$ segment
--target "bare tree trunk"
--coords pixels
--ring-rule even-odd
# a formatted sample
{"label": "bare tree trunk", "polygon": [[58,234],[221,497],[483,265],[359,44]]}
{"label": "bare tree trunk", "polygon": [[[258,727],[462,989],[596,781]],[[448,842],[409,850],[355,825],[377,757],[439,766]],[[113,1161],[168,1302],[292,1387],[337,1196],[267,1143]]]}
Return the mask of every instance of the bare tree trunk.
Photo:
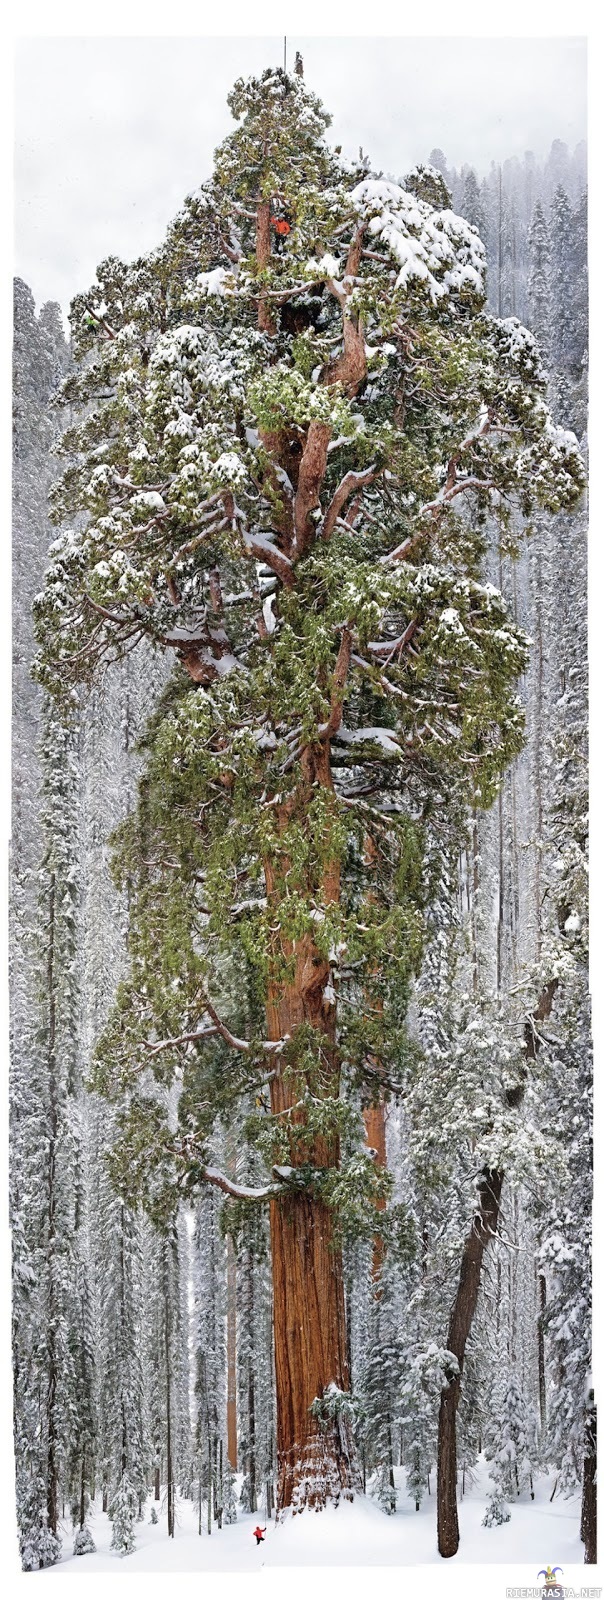
{"label": "bare tree trunk", "polygon": [[456,1553],[459,1545],[459,1531],[457,1509],[456,1415],[459,1402],[466,1345],[476,1308],[484,1251],[497,1231],[503,1175],[501,1171],[488,1169],[483,1173],[478,1185],[479,1207],[475,1215],[463,1252],[458,1289],[451,1311],[446,1346],[458,1360],[458,1373],[442,1392],[439,1412],[437,1514],[438,1550],[443,1557],[450,1557]]}
{"label": "bare tree trunk", "polygon": [[[463,1251],[458,1288],[450,1317],[447,1348],[457,1357],[459,1375],[442,1391],[439,1416],[437,1510],[439,1553],[447,1557],[456,1554],[459,1544],[456,1491],[457,1469],[456,1444],[456,1419],[466,1345],[476,1308],[484,1250],[497,1231],[504,1173],[500,1170],[485,1169],[478,1184],[479,1206]],[[559,979],[553,978],[544,986],[532,1016],[524,1025],[524,1055],[527,1061],[535,1061],[540,1048],[540,1039],[535,1025],[545,1020],[551,1013]],[[522,1103],[527,1071],[525,1067],[519,1082],[505,1092],[509,1107],[518,1108]]]}
{"label": "bare tree trunk", "polygon": [[79,1524],[81,1530],[85,1525],[86,1503],[86,1455],[84,1449],[82,1455],[80,1482],[80,1491]]}
{"label": "bare tree trunk", "polygon": [[[376,1151],[376,1165],[383,1168],[387,1167],[385,1106],[382,1098],[376,1106],[367,1107],[363,1113],[367,1146]],[[376,1233],[373,1240],[372,1261],[372,1274],[375,1285],[379,1284],[384,1254],[384,1247],[382,1235]],[[386,1200],[382,1197],[375,1202],[378,1209],[383,1211],[386,1207]]]}
{"label": "bare tree trunk", "polygon": [[237,1370],[236,1349],[237,1327],[236,1310],[237,1306],[236,1259],[232,1237],[229,1235],[227,1241],[227,1455],[231,1467],[236,1473],[238,1464],[237,1420]]}
{"label": "bare tree trunk", "polygon": [[544,1321],[547,1300],[546,1293],[546,1280],[544,1274],[539,1271],[538,1276],[539,1302],[539,1313],[537,1319],[537,1344],[539,1399],[541,1434],[544,1438],[546,1426],[546,1401],[545,1368]]}
{"label": "bare tree trunk", "polygon": [[168,1308],[166,1304],[165,1348],[166,1360],[166,1443],[167,1465],[167,1502],[168,1536],[174,1538],[174,1492],[172,1446],[171,1407],[170,1358],[170,1353],[168,1319]]}
{"label": "bare tree trunk", "polygon": [[154,1494],[155,1501],[160,1501],[160,1469],[158,1465],[155,1469]]}
{"label": "bare tree trunk", "polygon": [[55,919],[56,885],[55,873],[52,871],[50,880],[47,967],[48,1007],[49,1140],[48,1149],[48,1218],[47,1251],[49,1279],[47,1348],[48,1352],[47,1397],[47,1503],[48,1523],[52,1533],[57,1534],[59,1516],[58,1447],[56,1406],[58,1381],[58,1362],[56,1345],[55,1262],[56,1238],[56,1152],[58,1133],[58,1118],[56,1062]]}
{"label": "bare tree trunk", "polygon": [[[258,206],[256,229],[256,258],[258,266],[261,270],[268,266],[271,254],[270,209],[270,201],[266,200]],[[272,336],[276,331],[275,320],[265,293],[261,293],[258,302],[258,328]]]}
{"label": "bare tree trunk", "polygon": [[587,1412],[585,1427],[585,1448],[581,1521],[581,1537],[584,1543],[585,1551],[584,1560],[586,1564],[597,1564],[597,1492],[596,1488],[597,1466],[597,1420],[596,1409],[592,1401]]}
{"label": "bare tree trunk", "polygon": [[[332,1213],[322,1200],[303,1186],[286,1197],[270,1201],[273,1287],[273,1314],[277,1415],[277,1509],[315,1507],[353,1495],[360,1482],[350,1423],[341,1415],[318,1418],[310,1408],[331,1388],[342,1393],[349,1390],[342,1255],[334,1234]],[[269,983],[267,1026],[269,1039],[294,1038],[299,1027],[311,1028],[321,1060],[317,1069],[321,1096],[338,1096],[339,1067],[335,1043],[335,1004],[331,997],[329,961],[318,950],[311,936],[305,933],[293,948],[280,944],[280,956],[289,960],[294,973],[290,982]],[[305,816],[314,784],[333,790],[328,746],[302,754],[304,781],[290,806],[278,818],[283,830],[293,815]],[[303,1111],[296,1109],[308,1084],[308,1069],[302,1075],[276,1073],[271,1082],[271,1109],[280,1116],[289,1111],[291,1127],[303,1130]],[[308,1165],[321,1169],[338,1165],[339,1155],[337,1138],[314,1138],[304,1141],[303,1131],[291,1150],[294,1167]],[[324,905],[338,901],[340,890],[339,861],[332,861],[322,868],[321,893]],[[268,903],[278,907],[279,890],[271,864],[265,864]]]}
{"label": "bare tree trunk", "polygon": [[340,1390],[349,1389],[341,1252],[334,1242],[331,1212],[321,1202],[301,1194],[283,1202],[271,1202],[271,1229],[273,1266],[278,1472],[277,1504],[280,1511],[286,1507],[322,1506],[329,1497],[337,1501],[343,1493],[351,1498],[358,1481],[350,1428],[338,1417],[322,1426],[309,1409],[332,1383]]}

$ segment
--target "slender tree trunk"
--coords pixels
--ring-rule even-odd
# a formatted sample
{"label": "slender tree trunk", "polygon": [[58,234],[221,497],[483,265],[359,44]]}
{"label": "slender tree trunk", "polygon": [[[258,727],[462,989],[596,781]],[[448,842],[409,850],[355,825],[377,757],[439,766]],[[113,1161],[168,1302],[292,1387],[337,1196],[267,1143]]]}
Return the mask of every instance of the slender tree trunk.
{"label": "slender tree trunk", "polygon": [[[439,1416],[437,1509],[439,1553],[447,1557],[455,1554],[459,1544],[456,1492],[456,1415],[459,1402],[465,1349],[476,1307],[484,1252],[497,1230],[504,1172],[485,1169],[478,1185],[479,1206],[463,1251],[458,1289],[451,1312],[447,1346],[458,1360],[459,1374],[442,1392]],[[526,1061],[535,1061],[540,1050],[540,1039],[536,1026],[550,1016],[559,980],[553,977],[543,988],[531,1018],[525,1021],[523,1051]],[[525,1067],[517,1084],[506,1090],[506,1102],[516,1110],[522,1103],[527,1071]],[[499,1328],[500,1291],[498,1287],[496,1315]],[[498,1261],[498,1284],[500,1266]]]}
{"label": "slender tree trunk", "polygon": [[227,1241],[227,1451],[230,1467],[236,1472],[238,1464],[237,1435],[237,1403],[236,1308],[237,1304],[236,1259],[233,1241],[229,1234]]}
{"label": "slender tree trunk", "polygon": [[539,1311],[537,1319],[537,1344],[539,1399],[541,1434],[544,1439],[546,1426],[546,1400],[545,1367],[544,1326],[544,1316],[546,1308],[546,1280],[544,1274],[539,1271],[538,1276],[539,1302]]}
{"label": "slender tree trunk", "polygon": [[[250,1510],[255,1513],[257,1509],[256,1474],[256,1429],[255,1406],[255,1387],[253,1361],[253,1355],[251,1352],[248,1358],[248,1416],[249,1438],[249,1465],[248,1470]],[[251,1263],[248,1262],[248,1284],[250,1291],[250,1311],[253,1301],[253,1277]]]}
{"label": "slender tree trunk", "polygon": [[581,1521],[581,1537],[584,1543],[585,1551],[584,1560],[586,1564],[597,1564],[597,1493],[596,1486],[597,1464],[597,1419],[595,1407],[592,1403],[587,1411],[585,1429],[585,1448]]}
{"label": "slender tree trunk", "polygon": [[[367,1107],[363,1113],[367,1146],[376,1151],[376,1165],[383,1168],[387,1167],[385,1104],[381,1098],[376,1106]],[[372,1259],[372,1273],[377,1297],[381,1292],[379,1286],[384,1255],[384,1245],[382,1236],[376,1233],[373,1240]],[[382,1197],[376,1201],[377,1208],[382,1211],[386,1208],[386,1199]]]}
{"label": "slender tree trunk", "polygon": [[166,1303],[165,1345],[166,1365],[166,1444],[167,1466],[167,1499],[168,1537],[174,1537],[174,1492],[172,1446],[171,1399],[170,1366],[170,1351],[168,1317],[168,1307]]}
{"label": "slender tree trunk", "polygon": [[84,1450],[82,1454],[80,1485],[80,1493],[79,1524],[81,1530],[85,1525],[86,1503],[86,1456]]}
{"label": "slender tree trunk", "polygon": [[56,1344],[55,1254],[56,1246],[56,1152],[58,1133],[58,1113],[56,1067],[55,915],[56,889],[55,872],[50,877],[47,970],[48,998],[48,1061],[49,1107],[48,1186],[48,1219],[47,1250],[49,1282],[47,1347],[48,1353],[47,1397],[47,1503],[48,1523],[53,1534],[57,1534],[59,1516],[58,1501],[58,1467],[57,1402],[58,1368]]}
{"label": "slender tree trunk", "polygon": [[437,1524],[439,1553],[445,1558],[456,1554],[459,1544],[457,1501],[456,1415],[459,1402],[466,1345],[476,1308],[484,1250],[497,1232],[503,1172],[495,1170],[484,1170],[478,1185],[479,1204],[463,1252],[458,1290],[451,1310],[447,1340],[447,1347],[457,1359],[459,1373],[441,1393],[438,1443]]}
{"label": "slender tree trunk", "polygon": [[222,1529],[223,1505],[223,1441],[220,1437],[218,1448],[217,1493],[217,1499],[216,1516],[219,1529]]}
{"label": "slender tree trunk", "polygon": [[160,1501],[160,1469],[158,1465],[155,1469],[154,1492],[154,1497],[156,1501]]}

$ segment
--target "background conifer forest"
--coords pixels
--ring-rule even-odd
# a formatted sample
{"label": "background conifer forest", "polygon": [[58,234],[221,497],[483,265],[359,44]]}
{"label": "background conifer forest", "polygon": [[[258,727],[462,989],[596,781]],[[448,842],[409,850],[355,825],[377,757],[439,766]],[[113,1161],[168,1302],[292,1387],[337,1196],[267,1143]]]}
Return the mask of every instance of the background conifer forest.
{"label": "background conifer forest", "polygon": [[506,161],[483,178],[433,149],[413,172],[386,175],[341,155],[299,60],[290,74],[272,69],[232,90],[233,131],[155,250],[130,266],[111,256],[72,305],[68,340],[56,304],[36,308],[26,283],[15,281],[11,1190],[16,1498],[22,1566],[28,1571],[82,1556],[81,1571],[174,1548],[174,1564],[253,1561],[252,1527],[268,1527],[261,1555],[305,1527],[306,1558],[322,1527],[362,1528],[392,1561],[510,1561],[547,1556],[538,1516],[557,1513],[568,1560],[595,1562],[595,1408],[590,1372],[591,1061],[587,955],[587,671],[586,604],[587,207],[584,147]]}

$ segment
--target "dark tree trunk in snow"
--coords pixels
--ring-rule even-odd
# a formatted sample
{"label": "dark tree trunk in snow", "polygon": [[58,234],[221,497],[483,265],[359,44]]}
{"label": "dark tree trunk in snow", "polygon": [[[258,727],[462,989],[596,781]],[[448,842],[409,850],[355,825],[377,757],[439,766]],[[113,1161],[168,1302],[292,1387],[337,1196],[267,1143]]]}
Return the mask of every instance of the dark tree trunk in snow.
{"label": "dark tree trunk in snow", "polygon": [[581,1521],[581,1536],[585,1549],[584,1560],[586,1564],[595,1564],[597,1560],[597,1419],[595,1406],[591,1405],[587,1413],[585,1429],[585,1448]]}
{"label": "dark tree trunk in snow", "polygon": [[546,1280],[544,1274],[539,1271],[538,1276],[539,1300],[539,1312],[537,1320],[538,1370],[540,1421],[542,1438],[545,1434],[546,1420],[545,1352],[544,1335],[544,1316],[546,1308]]}
{"label": "dark tree trunk in snow", "polygon": [[47,967],[48,997],[48,1063],[49,1097],[48,1194],[48,1218],[47,1253],[49,1266],[47,1415],[48,1421],[47,1478],[47,1500],[48,1524],[53,1533],[57,1535],[59,1516],[58,1494],[59,1490],[58,1467],[57,1406],[58,1365],[56,1343],[55,1262],[56,1244],[56,1154],[58,1127],[56,1036],[55,909],[56,895],[55,872],[50,879]]}
{"label": "dark tree trunk in snow", "polygon": [[445,1558],[456,1554],[459,1544],[459,1532],[457,1508],[457,1476],[456,1417],[461,1391],[461,1379],[467,1341],[471,1328],[477,1302],[484,1251],[497,1232],[503,1175],[500,1170],[484,1170],[478,1185],[479,1204],[463,1252],[458,1289],[451,1311],[446,1346],[457,1359],[459,1373],[441,1393],[438,1440],[437,1528],[439,1553]]}

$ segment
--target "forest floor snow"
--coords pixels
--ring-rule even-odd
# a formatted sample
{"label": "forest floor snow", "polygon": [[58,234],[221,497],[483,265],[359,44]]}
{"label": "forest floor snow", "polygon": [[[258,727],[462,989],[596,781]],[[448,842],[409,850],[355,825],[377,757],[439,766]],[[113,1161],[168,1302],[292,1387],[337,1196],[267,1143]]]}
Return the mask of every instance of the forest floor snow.
{"label": "forest floor snow", "polygon": [[[406,1494],[402,1469],[397,1471],[399,1501],[396,1513],[388,1517],[368,1495],[319,1513],[306,1513],[279,1524],[269,1520],[264,1542],[257,1547],[252,1530],[264,1516],[239,1512],[237,1523],[199,1535],[197,1510],[188,1500],[178,1499],[175,1539],[168,1539],[164,1500],[157,1503],[158,1524],[149,1522],[153,1499],[146,1502],[143,1521],[136,1523],[136,1550],[123,1560],[110,1550],[112,1526],[108,1516],[96,1509],[90,1522],[97,1553],[74,1558],[69,1526],[63,1529],[63,1555],[58,1564],[45,1570],[50,1574],[70,1570],[82,1574],[111,1571],[252,1572],[263,1568],[340,1567],[402,1567],[441,1562],[436,1545],[435,1497],[426,1495],[418,1513]],[[546,1559],[565,1567],[583,1563],[583,1546],[579,1538],[580,1498],[550,1500],[554,1479],[546,1475],[535,1480],[535,1501],[524,1495],[512,1506],[510,1522],[490,1529],[482,1526],[489,1485],[487,1464],[481,1459],[474,1478],[459,1506],[460,1548],[455,1560],[464,1563],[532,1564],[538,1570]]]}

